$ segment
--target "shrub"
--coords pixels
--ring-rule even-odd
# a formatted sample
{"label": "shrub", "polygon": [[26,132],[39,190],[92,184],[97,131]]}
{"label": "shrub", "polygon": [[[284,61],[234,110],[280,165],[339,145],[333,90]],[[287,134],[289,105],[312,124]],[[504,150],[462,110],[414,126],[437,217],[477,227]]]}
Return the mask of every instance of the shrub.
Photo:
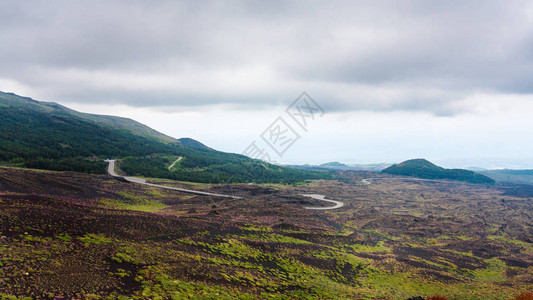
{"label": "shrub", "polygon": [[533,300],[533,293],[529,292],[524,292],[514,298],[512,299],[517,300]]}

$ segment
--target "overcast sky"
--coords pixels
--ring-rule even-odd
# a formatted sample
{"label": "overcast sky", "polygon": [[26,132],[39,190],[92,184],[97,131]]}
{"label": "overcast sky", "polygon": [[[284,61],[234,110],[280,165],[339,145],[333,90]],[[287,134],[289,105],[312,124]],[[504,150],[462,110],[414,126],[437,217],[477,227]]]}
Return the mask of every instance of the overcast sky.
{"label": "overcast sky", "polygon": [[216,149],[240,153],[253,141],[261,142],[261,134],[278,116],[287,117],[284,110],[305,90],[326,113],[310,122],[307,132],[299,131],[301,137],[280,157],[271,158],[284,163],[320,163],[335,160],[347,163],[398,162],[409,158],[424,157],[450,166],[533,167],[533,22],[533,1],[240,1],[70,1],[0,1],[0,90],[47,101],[54,101],[82,111],[131,117],[174,137],[193,137]]}

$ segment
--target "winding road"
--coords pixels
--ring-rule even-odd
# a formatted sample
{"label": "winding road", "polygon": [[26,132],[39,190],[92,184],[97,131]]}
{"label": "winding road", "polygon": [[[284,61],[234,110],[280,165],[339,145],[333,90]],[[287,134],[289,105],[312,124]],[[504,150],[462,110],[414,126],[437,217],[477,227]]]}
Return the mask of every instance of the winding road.
{"label": "winding road", "polygon": [[220,194],[213,193],[186,189],[166,186],[148,183],[147,183],[145,179],[136,177],[130,177],[122,176],[118,175],[115,171],[115,164],[116,160],[105,160],[108,164],[108,173],[112,176],[116,178],[120,178],[126,180],[124,181],[151,186],[171,190],[192,194],[210,196],[229,198],[238,199],[242,199],[242,197]]}
{"label": "winding road", "polygon": [[[146,185],[165,189],[178,191],[191,194],[211,196],[222,197],[227,198],[238,199],[242,199],[243,197],[206,192],[173,187],[147,183],[145,179],[137,177],[131,177],[118,175],[115,171],[115,167],[116,159],[109,159],[104,161],[108,163],[108,171],[109,175],[118,179],[124,180],[128,182]],[[304,207],[305,209],[314,210],[328,210],[337,209],[343,207],[345,203],[335,200],[325,199],[325,195],[315,194],[300,194],[306,197],[310,197],[314,199],[336,204],[334,206],[322,207]],[[174,164],[180,161],[183,157],[179,157],[169,168],[170,170],[174,165]]]}
{"label": "winding road", "polygon": [[303,196],[310,197],[317,200],[333,203],[335,204],[334,206],[322,207],[304,207],[304,208],[312,210],[327,210],[336,209],[340,208],[344,206],[344,203],[339,201],[327,199],[325,199],[326,195],[314,194],[300,194]]}

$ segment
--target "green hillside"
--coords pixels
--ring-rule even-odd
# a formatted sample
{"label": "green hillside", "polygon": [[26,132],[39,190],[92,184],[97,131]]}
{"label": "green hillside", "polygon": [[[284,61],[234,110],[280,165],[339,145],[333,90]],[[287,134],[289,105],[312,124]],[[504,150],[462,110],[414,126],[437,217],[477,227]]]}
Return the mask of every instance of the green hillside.
{"label": "green hillside", "polygon": [[130,119],[121,117],[82,113],[53,102],[45,102],[37,101],[27,97],[23,97],[10,93],[0,92],[0,106],[7,106],[13,108],[17,108],[25,110],[30,110],[45,113],[51,113],[55,115],[60,115],[75,116],[98,124],[103,126],[107,126],[121,130],[126,130],[136,135],[153,138],[164,142],[179,143],[176,139],[163,134],[145,125]]}
{"label": "green hillside", "polygon": [[210,149],[210,148],[200,142],[190,138],[181,138],[177,140],[183,145],[195,148],[204,149]]}
{"label": "green hillside", "polygon": [[486,176],[471,171],[460,169],[447,169],[437,166],[430,162],[424,159],[412,159],[389,167],[383,170],[382,173],[397,175],[410,176],[426,179],[445,179],[469,182],[471,183],[490,184],[494,184],[494,180]]}
{"label": "green hillside", "polygon": [[[197,141],[187,138],[180,141],[164,135],[144,125],[129,119],[80,113],[57,104],[37,101],[12,94],[0,93],[0,160],[8,164],[40,169],[65,170],[93,173],[105,173],[106,165],[102,160],[106,158],[118,158],[121,168],[129,174],[150,177],[160,177],[181,180],[208,182],[295,182],[309,179],[324,178],[328,173],[311,172],[284,168],[248,158],[242,155],[220,152],[209,148]],[[167,166],[180,155],[184,159],[170,171]]]}

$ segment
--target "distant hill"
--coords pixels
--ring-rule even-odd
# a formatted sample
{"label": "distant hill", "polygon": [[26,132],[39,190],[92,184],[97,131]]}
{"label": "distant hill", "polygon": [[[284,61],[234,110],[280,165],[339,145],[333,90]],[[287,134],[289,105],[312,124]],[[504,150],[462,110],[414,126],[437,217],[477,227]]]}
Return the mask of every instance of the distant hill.
{"label": "distant hill", "polygon": [[[75,171],[90,173],[105,173],[106,165],[102,160],[106,158],[118,158],[120,167],[130,175],[166,178],[180,180],[221,183],[222,182],[294,182],[325,177],[327,172],[315,172],[291,169],[269,164],[237,154],[226,153],[214,150],[193,139],[187,138],[178,140],[158,132],[147,126],[130,119],[81,113],[55,103],[37,101],[30,98],[0,92],[0,163],[11,165],[42,169]],[[184,157],[172,171],[167,168],[179,156]]]}
{"label": "distant hill", "polygon": [[468,170],[458,169],[447,169],[437,166],[430,162],[424,159],[415,159],[402,162],[402,163],[391,166],[383,170],[382,173],[398,175],[411,176],[426,179],[445,179],[469,182],[471,183],[494,184],[494,180],[486,176]]}
{"label": "distant hill", "polygon": [[508,169],[504,169],[500,170],[491,170],[487,172],[495,173],[513,175],[532,176],[533,176],[533,170],[529,169],[520,170]]}
{"label": "distant hill", "polygon": [[481,171],[480,173],[497,181],[498,182],[507,182],[520,184],[524,184],[533,185],[533,170],[521,170],[505,169],[500,170],[489,170]]}
{"label": "distant hill", "polygon": [[474,166],[470,166],[465,168],[464,169],[476,172],[486,171],[487,169],[479,167]]}
{"label": "distant hill", "polygon": [[307,164],[301,165],[287,165],[287,167],[308,170],[332,170],[353,171],[364,171],[379,172],[388,167],[392,165],[388,163],[364,164],[352,164],[348,165],[335,161],[334,162],[330,162],[319,165],[311,165]]}
{"label": "distant hill", "polygon": [[392,165],[393,164],[387,163],[377,163],[373,164],[354,164],[348,165],[351,167],[357,170],[368,171],[376,172],[380,172],[388,167]]}
{"label": "distant hill", "polygon": [[335,161],[336,162],[331,162],[325,163],[320,165],[320,167],[348,167],[348,165]]}
{"label": "distant hill", "polygon": [[353,168],[345,164],[335,161],[334,162],[330,162],[322,164],[318,166],[316,166],[316,169],[338,170],[354,170]]}

